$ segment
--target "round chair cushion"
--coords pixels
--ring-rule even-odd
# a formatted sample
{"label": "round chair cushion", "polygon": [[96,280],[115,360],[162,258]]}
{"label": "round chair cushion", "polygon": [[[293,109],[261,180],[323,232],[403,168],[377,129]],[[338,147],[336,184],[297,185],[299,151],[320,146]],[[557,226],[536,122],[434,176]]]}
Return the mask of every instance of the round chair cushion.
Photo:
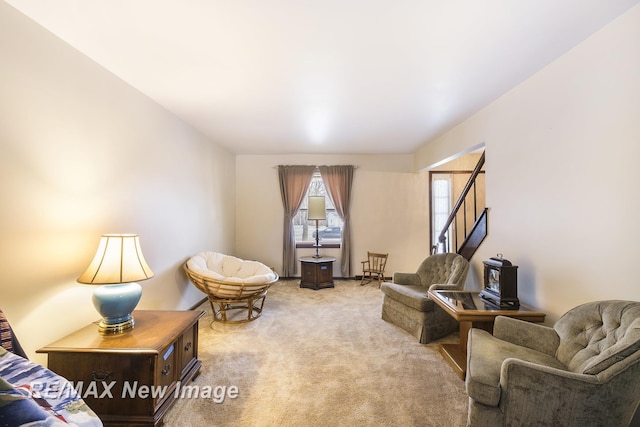
{"label": "round chair cushion", "polygon": [[237,283],[256,284],[260,283],[271,282],[277,278],[276,273],[269,267],[257,261],[249,260],[245,260],[232,256],[214,252],[201,252],[187,260],[187,267],[194,272],[206,278],[216,281],[223,281],[229,283]]}

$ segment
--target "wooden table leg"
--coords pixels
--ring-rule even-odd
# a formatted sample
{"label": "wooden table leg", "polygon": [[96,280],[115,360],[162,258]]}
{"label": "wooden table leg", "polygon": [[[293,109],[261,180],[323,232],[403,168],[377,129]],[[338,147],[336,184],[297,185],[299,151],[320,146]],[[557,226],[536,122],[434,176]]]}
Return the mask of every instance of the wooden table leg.
{"label": "wooden table leg", "polygon": [[466,367],[466,353],[463,353],[462,349],[460,344],[440,344],[440,352],[442,356],[450,365],[458,376],[463,380],[465,379]]}
{"label": "wooden table leg", "polygon": [[459,321],[459,333],[460,343],[452,344],[440,344],[440,350],[441,354],[454,370],[459,377],[463,380],[465,380],[468,331],[472,328],[472,322],[468,321]]}
{"label": "wooden table leg", "polygon": [[466,365],[466,359],[467,349],[468,335],[469,331],[473,326],[472,321],[459,321],[459,332],[460,344],[461,350],[465,357],[465,367]]}
{"label": "wooden table leg", "polygon": [[482,322],[460,321],[459,324],[459,334],[460,344],[440,344],[440,350],[441,354],[446,361],[450,364],[458,376],[463,380],[465,379],[466,369],[468,336],[470,329],[475,328],[483,329],[492,332],[493,326],[493,322]]}

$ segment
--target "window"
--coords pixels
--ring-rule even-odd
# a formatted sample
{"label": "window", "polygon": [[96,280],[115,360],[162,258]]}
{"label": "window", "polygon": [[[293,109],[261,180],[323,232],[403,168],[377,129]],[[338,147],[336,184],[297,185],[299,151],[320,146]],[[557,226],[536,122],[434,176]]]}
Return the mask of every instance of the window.
{"label": "window", "polygon": [[[440,250],[440,244],[438,241],[438,237],[442,230],[450,214],[452,205],[451,198],[452,189],[451,188],[451,176],[448,174],[434,174],[432,181],[432,228],[433,232],[432,239],[432,245],[438,245]],[[449,241],[449,235],[447,235],[447,244]]]}
{"label": "window", "polygon": [[326,212],[326,220],[318,220],[318,229],[319,239],[324,247],[340,247],[343,226],[343,222],[336,212],[332,200],[327,194],[326,190],[319,171],[316,171],[300,208],[293,219],[295,235],[296,247],[314,247],[316,236],[316,220],[307,220],[308,200],[308,196],[325,196]]}

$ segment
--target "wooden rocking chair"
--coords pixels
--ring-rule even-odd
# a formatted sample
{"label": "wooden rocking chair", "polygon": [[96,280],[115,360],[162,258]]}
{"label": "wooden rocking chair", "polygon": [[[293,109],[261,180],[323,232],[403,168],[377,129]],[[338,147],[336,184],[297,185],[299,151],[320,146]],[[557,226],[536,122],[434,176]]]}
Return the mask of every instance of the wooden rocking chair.
{"label": "wooden rocking chair", "polygon": [[362,262],[363,273],[362,275],[361,286],[371,282],[375,278],[378,282],[378,287],[384,279],[384,273],[388,254],[375,253],[371,252],[367,252],[367,260]]}

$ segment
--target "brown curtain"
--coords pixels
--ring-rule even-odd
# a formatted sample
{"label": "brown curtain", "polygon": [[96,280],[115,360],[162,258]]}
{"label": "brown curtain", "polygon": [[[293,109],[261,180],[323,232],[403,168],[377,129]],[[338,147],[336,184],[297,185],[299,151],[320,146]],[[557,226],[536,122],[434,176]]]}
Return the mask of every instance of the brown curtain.
{"label": "brown curtain", "polygon": [[315,170],[315,166],[284,166],[280,165],[278,169],[280,189],[284,210],[283,259],[283,266],[282,277],[291,277],[295,274],[296,266],[296,251],[295,234],[293,224],[293,218],[300,207],[312,179]]}
{"label": "brown curtain", "polygon": [[341,246],[342,250],[341,257],[341,272],[343,277],[351,277],[351,248],[350,225],[350,203],[354,169],[353,165],[339,165],[337,166],[319,166],[320,173],[326,189],[335,207],[337,213],[343,221],[344,225]]}

